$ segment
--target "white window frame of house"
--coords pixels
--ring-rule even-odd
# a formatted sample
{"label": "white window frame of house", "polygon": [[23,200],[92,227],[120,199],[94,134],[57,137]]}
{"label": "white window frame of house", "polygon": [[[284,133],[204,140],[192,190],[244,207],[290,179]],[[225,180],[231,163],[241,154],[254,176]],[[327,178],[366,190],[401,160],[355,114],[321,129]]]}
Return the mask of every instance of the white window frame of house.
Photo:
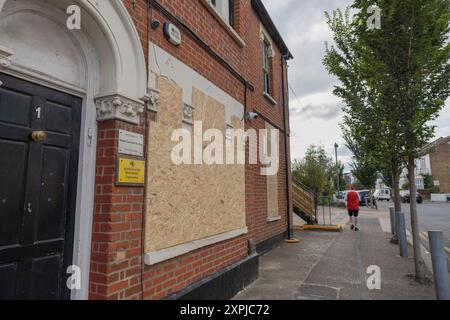
{"label": "white window frame of house", "polygon": [[212,5],[221,16],[224,21],[228,24],[231,25],[230,21],[231,11],[230,4],[230,0],[210,0],[210,1]]}
{"label": "white window frame of house", "polygon": [[416,187],[418,190],[422,190],[425,189],[424,182],[424,181],[423,177],[417,177],[416,180]]}
{"label": "white window frame of house", "polygon": [[263,44],[263,64],[264,84],[264,93],[271,95],[270,94],[270,89],[271,73],[270,58],[271,60],[270,53],[270,44],[266,41],[264,39]]}
{"label": "white window frame of house", "polygon": [[232,25],[230,25],[230,0],[200,0],[205,6],[208,10],[225,29],[227,32],[240,47],[244,48],[246,45],[244,41],[236,31]]}
{"label": "white window frame of house", "polygon": [[276,105],[277,103],[275,99],[273,98],[272,93],[270,89],[274,90],[274,88],[270,88],[270,83],[273,76],[273,71],[271,65],[271,60],[274,56],[273,42],[268,33],[265,29],[261,23],[260,30],[260,38],[262,42],[263,68],[263,95],[271,104]]}

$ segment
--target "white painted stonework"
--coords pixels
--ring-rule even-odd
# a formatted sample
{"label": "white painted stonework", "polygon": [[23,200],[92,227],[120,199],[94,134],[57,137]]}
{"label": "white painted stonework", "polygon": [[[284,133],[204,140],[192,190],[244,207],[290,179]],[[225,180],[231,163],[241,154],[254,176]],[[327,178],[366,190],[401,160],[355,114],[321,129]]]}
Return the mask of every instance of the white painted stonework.
{"label": "white painted stonework", "polygon": [[148,110],[156,112],[158,111],[158,105],[160,101],[159,90],[158,90],[155,88],[148,88],[149,92],[147,95],[147,106]]}
{"label": "white painted stonework", "polygon": [[2,46],[0,44],[0,68],[5,68],[3,69],[10,67],[13,53],[13,50]]}
{"label": "white painted stonework", "polygon": [[124,97],[120,95],[110,95],[96,99],[97,119],[98,121],[102,121],[114,119],[117,119],[134,124],[139,125],[141,116],[144,111],[144,106],[140,103],[128,98]]}
{"label": "white painted stonework", "polygon": [[233,116],[244,119],[244,105],[238,101],[233,97],[191,68],[161,48],[151,42],[149,45],[149,88],[157,88],[156,80],[158,76],[164,76],[183,89],[183,102],[187,105],[192,105],[192,97],[193,87],[195,87],[209,96],[212,97],[225,106],[226,118],[227,124],[231,124],[231,120]]}
{"label": "white painted stonework", "polygon": [[[97,116],[100,121],[116,118],[135,124],[139,123],[148,96],[146,64],[138,33],[128,12],[121,0],[0,0],[0,72],[83,98],[83,107],[80,142],[80,150],[74,247],[74,264],[80,267],[82,279],[81,290],[72,291],[72,299],[88,299],[93,209],[94,197],[97,130]],[[76,4],[81,7],[81,30],[68,30],[66,23],[66,7]]]}

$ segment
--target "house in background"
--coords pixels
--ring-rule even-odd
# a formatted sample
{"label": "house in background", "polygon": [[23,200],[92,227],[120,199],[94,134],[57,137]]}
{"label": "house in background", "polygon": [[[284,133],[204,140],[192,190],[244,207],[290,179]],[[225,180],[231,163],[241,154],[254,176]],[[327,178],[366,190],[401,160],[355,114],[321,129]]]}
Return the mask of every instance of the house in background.
{"label": "house in background", "polygon": [[[427,188],[425,179],[428,175],[431,179],[432,185],[437,193],[444,194],[450,194],[450,137],[440,138],[422,148],[421,152],[422,156],[421,158],[416,160],[416,186],[419,192],[426,191]],[[402,187],[408,183],[407,169],[404,169],[401,176],[400,183],[400,187]]]}

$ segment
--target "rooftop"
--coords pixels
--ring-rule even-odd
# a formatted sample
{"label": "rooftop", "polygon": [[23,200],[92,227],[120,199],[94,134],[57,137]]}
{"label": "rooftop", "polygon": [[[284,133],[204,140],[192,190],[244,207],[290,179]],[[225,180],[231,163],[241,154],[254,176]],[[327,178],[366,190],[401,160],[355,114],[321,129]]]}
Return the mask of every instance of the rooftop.
{"label": "rooftop", "polygon": [[278,30],[275,25],[267,10],[261,0],[251,0],[252,6],[258,15],[262,23],[280,50],[287,60],[294,58],[287,46]]}

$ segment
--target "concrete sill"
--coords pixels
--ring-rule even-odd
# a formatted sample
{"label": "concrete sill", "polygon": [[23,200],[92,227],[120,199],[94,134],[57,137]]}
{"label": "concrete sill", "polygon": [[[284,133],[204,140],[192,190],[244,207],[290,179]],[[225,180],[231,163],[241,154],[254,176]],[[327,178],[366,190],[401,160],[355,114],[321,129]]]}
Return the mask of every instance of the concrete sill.
{"label": "concrete sill", "polygon": [[248,228],[247,227],[240,229],[213,236],[203,239],[194,241],[158,251],[159,252],[147,253],[145,255],[145,264],[149,266],[157,264],[161,262],[166,261],[199,249],[208,246],[228,240],[235,238],[248,233]]}
{"label": "concrete sill", "polygon": [[277,102],[275,100],[269,93],[265,92],[264,91],[263,96],[273,105],[277,105]]}
{"label": "concrete sill", "polygon": [[201,0],[201,1],[208,10],[216,19],[233,39],[241,48],[245,48],[246,44],[242,38],[239,35],[223,18],[217,11],[211,3],[210,0]]}
{"label": "concrete sill", "polygon": [[267,222],[270,223],[276,222],[281,220],[281,216],[277,216],[279,217],[275,217],[269,218],[268,217]]}

